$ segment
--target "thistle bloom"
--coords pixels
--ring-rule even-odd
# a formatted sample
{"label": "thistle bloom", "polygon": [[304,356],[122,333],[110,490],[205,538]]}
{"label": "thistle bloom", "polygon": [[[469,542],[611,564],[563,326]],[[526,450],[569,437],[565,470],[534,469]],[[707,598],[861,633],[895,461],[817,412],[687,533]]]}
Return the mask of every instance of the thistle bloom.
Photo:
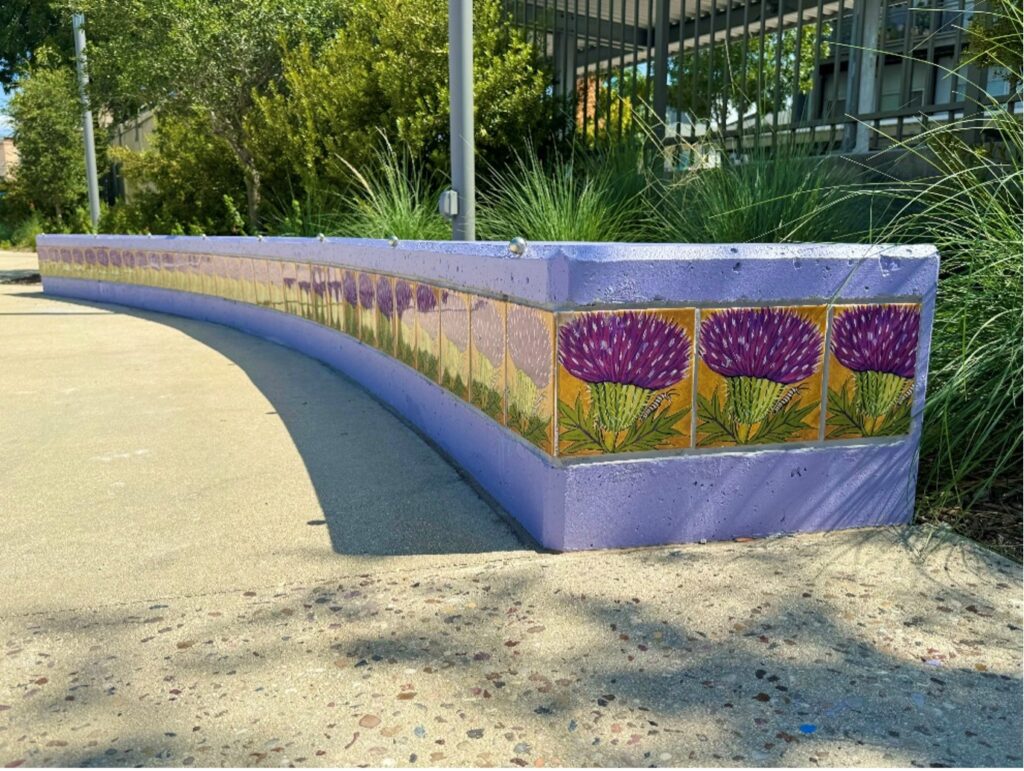
{"label": "thistle bloom", "polygon": [[550,331],[542,319],[539,311],[519,305],[510,305],[508,317],[508,343],[510,357],[517,368],[526,374],[538,389],[547,388],[552,378],[552,348]]}
{"label": "thistle bloom", "polygon": [[399,278],[395,285],[395,308],[400,320],[404,312],[412,307],[413,303],[413,293],[412,288],[408,282]]}
{"label": "thistle bloom", "polygon": [[709,368],[726,379],[727,401],[736,420],[747,425],[762,421],[785,392],[786,387],[810,377],[819,369],[823,346],[822,334],[816,324],[792,310],[775,308],[720,310],[702,321],[700,335],[701,357]]}
{"label": "thistle bloom", "polygon": [[833,320],[831,348],[838,361],[855,374],[855,404],[861,412],[871,417],[880,417],[890,410],[914,378],[919,329],[920,311],[917,306],[895,305],[869,305],[856,307],[837,312]]}
{"label": "thistle bloom", "polygon": [[686,331],[675,323],[654,314],[628,311],[619,313],[601,312],[579,315],[559,328],[559,361],[571,375],[587,383],[598,424],[606,430],[621,432],[634,424],[656,391],[667,388],[685,378],[690,367],[691,341]]}
{"label": "thistle bloom", "polygon": [[498,367],[504,354],[505,342],[504,321],[495,302],[487,299],[477,299],[472,308],[471,323],[471,333],[475,348],[488,362],[493,367]]}
{"label": "thistle bloom", "polygon": [[358,291],[356,281],[353,275],[350,271],[345,271],[342,282],[344,298],[347,303],[352,306],[356,305],[358,301]]}
{"label": "thistle bloom", "polygon": [[377,306],[386,319],[391,319],[394,312],[394,296],[390,281],[387,277],[382,276],[378,278],[376,289]]}
{"label": "thistle bloom", "polygon": [[416,299],[417,309],[419,313],[428,313],[434,310],[437,304],[437,299],[432,288],[424,284],[418,284],[416,291]]}
{"label": "thistle bloom", "polygon": [[359,301],[362,307],[368,310],[373,308],[374,296],[375,293],[372,281],[367,274],[360,274],[358,281],[358,289]]}

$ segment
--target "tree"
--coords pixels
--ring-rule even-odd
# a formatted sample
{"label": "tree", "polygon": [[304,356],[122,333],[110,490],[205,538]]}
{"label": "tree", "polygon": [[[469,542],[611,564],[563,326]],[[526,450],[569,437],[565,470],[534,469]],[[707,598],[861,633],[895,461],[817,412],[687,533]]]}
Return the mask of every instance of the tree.
{"label": "tree", "polygon": [[780,35],[767,33],[762,41],[752,36],[745,47],[735,41],[717,41],[713,49],[706,42],[700,50],[686,49],[669,63],[670,104],[700,121],[714,122],[720,131],[725,131],[730,119],[739,119],[742,129],[742,119],[752,110],[762,116],[783,108],[790,102],[795,86],[798,93],[809,93],[813,84],[816,41],[820,44],[819,60],[829,57],[831,24],[825,22],[822,26],[820,43],[813,25],[804,25],[799,36],[795,29],[786,30]]}
{"label": "tree", "polygon": [[[440,170],[446,170],[449,150],[449,116],[447,4],[436,0],[353,0],[345,26],[317,54],[310,45],[300,45],[286,53],[281,85],[272,84],[267,94],[257,100],[258,111],[250,128],[266,160],[278,159],[307,190],[320,184],[344,185],[348,174],[346,162],[357,167],[372,161],[381,136]],[[549,136],[552,110],[544,96],[548,80],[538,55],[502,9],[500,0],[476,0],[474,7],[474,53],[476,146],[485,163],[500,163],[533,132]]]}
{"label": "tree", "polygon": [[13,84],[18,74],[26,70],[32,61],[34,52],[44,46],[53,51],[58,51],[64,60],[70,62],[73,55],[73,42],[70,21],[50,0],[3,0],[0,4],[0,85],[8,87]]}
{"label": "tree", "polygon": [[245,125],[253,106],[255,92],[264,89],[280,75],[281,47],[321,39],[343,21],[344,0],[91,0],[76,0],[75,5],[86,13],[90,37],[90,68],[96,104],[103,105],[116,121],[132,115],[143,107],[184,116],[200,111],[206,115],[210,132],[225,144],[244,172],[249,226],[258,228],[262,175],[246,139]]}
{"label": "tree", "polygon": [[134,188],[129,201],[117,207],[116,225],[119,229],[165,233],[184,232],[212,234],[230,232],[233,216],[246,205],[241,193],[244,189],[243,172],[225,142],[211,133],[206,114],[198,111],[190,115],[164,114],[159,120],[149,148],[139,153],[123,147],[111,148],[110,153],[124,177]]}
{"label": "tree", "polygon": [[8,106],[14,129],[13,137],[20,154],[20,164],[14,177],[13,195],[30,208],[37,210],[60,226],[83,200],[86,192],[82,121],[74,74],[70,69],[40,66],[32,69],[27,76],[19,79],[19,85]]}

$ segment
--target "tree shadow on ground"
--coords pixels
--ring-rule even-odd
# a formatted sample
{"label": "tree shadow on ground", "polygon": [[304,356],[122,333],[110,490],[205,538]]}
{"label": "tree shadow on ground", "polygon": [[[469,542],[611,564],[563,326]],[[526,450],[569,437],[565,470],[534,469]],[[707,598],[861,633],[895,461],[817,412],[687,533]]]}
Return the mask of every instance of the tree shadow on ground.
{"label": "tree shadow on ground", "polygon": [[[850,552],[830,566],[826,549],[796,547],[787,564],[723,544],[714,548],[624,552],[612,555],[559,555],[502,565],[476,565],[463,570],[353,576],[329,585],[294,587],[254,598],[204,598],[150,610],[156,620],[120,607],[48,619],[45,633],[68,644],[53,677],[66,687],[65,671],[79,681],[74,703],[63,702],[61,687],[18,708],[32,713],[21,717],[69,744],[44,747],[48,763],[60,765],[208,764],[366,764],[451,764],[644,766],[705,765],[1020,765],[1021,720],[1019,661],[1019,579],[997,569],[986,581],[1007,578],[1013,585],[984,595],[994,603],[981,614],[958,608],[961,601],[981,602],[976,588],[940,578],[943,556],[920,563],[900,562],[916,578],[879,592],[880,577]],[[125,732],[121,710],[155,710],[152,725]],[[59,725],[92,726],[110,722],[92,746]],[[91,640],[113,635],[119,644],[90,651]]]}
{"label": "tree shadow on ground", "polygon": [[[281,419],[302,458],[322,510],[322,517],[310,520],[311,526],[324,525],[328,529],[333,550],[341,554],[378,556],[502,552],[538,549],[536,543],[494,502],[415,429],[342,374],[298,352],[225,326],[166,314],[33,292],[14,295],[106,310],[171,327],[214,350],[241,368]],[[89,324],[88,316],[79,323]]]}

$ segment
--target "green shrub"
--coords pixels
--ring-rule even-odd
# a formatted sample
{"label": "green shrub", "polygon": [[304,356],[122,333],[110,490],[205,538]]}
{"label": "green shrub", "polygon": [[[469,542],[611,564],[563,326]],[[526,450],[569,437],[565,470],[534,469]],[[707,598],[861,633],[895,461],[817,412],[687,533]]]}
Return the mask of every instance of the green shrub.
{"label": "green shrub", "polygon": [[863,173],[850,163],[833,157],[813,157],[813,148],[781,148],[772,152],[761,149],[753,150],[741,163],[731,159],[723,152],[713,151],[707,157],[721,160],[720,166],[687,170],[664,185],[651,211],[652,227],[660,240],[671,242],[771,242],[859,240],[878,223],[871,221],[880,216],[885,207],[855,196],[852,189],[862,181]]}
{"label": "green shrub", "polygon": [[482,191],[478,216],[480,238],[504,240],[517,236],[536,241],[634,241],[643,235],[642,197],[647,187],[639,164],[629,168],[630,156],[625,152],[618,156],[588,155],[580,150],[566,157],[556,156],[545,165],[529,146],[526,153],[517,156],[509,166],[488,172],[488,186]]}

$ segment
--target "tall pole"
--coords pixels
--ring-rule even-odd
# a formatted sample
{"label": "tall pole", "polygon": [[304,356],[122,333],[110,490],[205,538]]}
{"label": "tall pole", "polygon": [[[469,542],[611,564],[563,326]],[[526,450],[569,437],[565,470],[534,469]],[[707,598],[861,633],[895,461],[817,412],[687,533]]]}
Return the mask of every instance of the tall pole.
{"label": "tall pole", "polygon": [[83,113],[83,125],[86,171],[91,222],[94,230],[98,227],[100,211],[92,116],[88,94],[88,78],[86,56],[86,38],[83,26],[84,20],[83,14],[77,12],[72,18],[79,90]]}
{"label": "tall pole", "polygon": [[452,185],[457,196],[455,213],[452,222],[454,240],[475,241],[475,162],[473,72],[473,19],[472,0],[449,0],[449,70]]}

